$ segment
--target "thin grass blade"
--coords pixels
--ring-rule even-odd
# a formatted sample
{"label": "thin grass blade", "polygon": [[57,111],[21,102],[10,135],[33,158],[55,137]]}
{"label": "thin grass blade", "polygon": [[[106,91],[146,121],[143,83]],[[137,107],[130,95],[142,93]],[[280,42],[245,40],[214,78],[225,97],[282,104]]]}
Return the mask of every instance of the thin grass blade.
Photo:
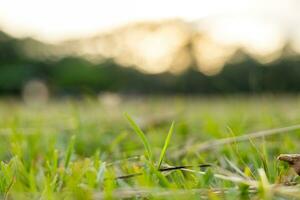
{"label": "thin grass blade", "polygon": [[145,135],[143,132],[130,116],[126,113],[124,115],[128,121],[132,128],[142,141],[146,152],[146,156],[152,163],[153,159],[153,156],[150,144]]}
{"label": "thin grass blade", "polygon": [[64,165],[65,169],[67,169],[69,165],[70,161],[72,155],[74,150],[75,140],[76,138],[74,134],[71,138],[71,140],[68,146],[66,156]]}
{"label": "thin grass blade", "polygon": [[166,151],[168,146],[173,132],[174,126],[175,123],[173,121],[170,128],[166,139],[162,150],[160,155],[159,162],[157,168],[160,169],[162,162],[165,156]]}

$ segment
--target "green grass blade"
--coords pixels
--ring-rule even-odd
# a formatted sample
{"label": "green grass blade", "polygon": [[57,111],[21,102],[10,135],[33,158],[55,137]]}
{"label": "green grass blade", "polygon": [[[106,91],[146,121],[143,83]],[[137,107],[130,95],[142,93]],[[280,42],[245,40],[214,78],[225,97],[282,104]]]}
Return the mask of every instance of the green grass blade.
{"label": "green grass blade", "polygon": [[132,128],[142,141],[145,149],[146,151],[146,156],[152,163],[153,159],[153,156],[150,144],[147,139],[144,133],[143,132],[130,116],[126,113],[124,115],[127,119]]}
{"label": "green grass blade", "polygon": [[102,162],[100,166],[98,171],[96,180],[98,181],[96,182],[101,184],[103,182],[104,178],[104,177],[106,166],[106,162]]}
{"label": "green grass blade", "polygon": [[69,165],[72,154],[74,150],[75,140],[76,138],[74,134],[71,138],[71,140],[68,146],[66,156],[64,165],[65,169],[67,169]]}
{"label": "green grass blade", "polygon": [[172,123],[167,136],[162,150],[160,156],[158,165],[158,169],[160,168],[166,152],[168,146],[173,132],[174,126],[175,123],[173,121]]}

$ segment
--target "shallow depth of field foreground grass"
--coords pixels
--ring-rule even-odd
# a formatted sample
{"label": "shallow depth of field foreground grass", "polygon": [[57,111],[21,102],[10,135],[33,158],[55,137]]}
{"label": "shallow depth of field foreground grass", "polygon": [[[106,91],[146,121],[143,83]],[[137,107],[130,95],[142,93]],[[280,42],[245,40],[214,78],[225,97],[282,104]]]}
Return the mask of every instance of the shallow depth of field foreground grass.
{"label": "shallow depth of field foreground grass", "polygon": [[[136,198],[157,199],[231,199],[235,198],[289,199],[299,199],[300,195],[299,179],[286,165],[275,158],[282,153],[300,153],[300,97],[269,97],[193,98],[171,97],[126,98],[119,101],[115,99],[58,100],[44,105],[29,105],[18,101],[6,100],[0,101],[0,159],[0,190],[2,198],[7,199],[104,199]],[[244,134],[252,134],[246,138]]]}

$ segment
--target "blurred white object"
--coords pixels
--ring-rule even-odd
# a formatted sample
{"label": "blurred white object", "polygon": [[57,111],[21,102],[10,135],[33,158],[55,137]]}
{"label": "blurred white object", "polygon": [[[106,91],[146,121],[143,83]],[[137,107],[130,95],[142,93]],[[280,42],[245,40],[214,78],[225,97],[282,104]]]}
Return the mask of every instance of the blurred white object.
{"label": "blurred white object", "polygon": [[121,96],[115,93],[106,92],[104,93],[99,94],[98,99],[105,107],[111,108],[116,107],[120,104],[122,100]]}
{"label": "blurred white object", "polygon": [[44,104],[48,101],[49,97],[49,91],[47,86],[43,81],[39,80],[31,80],[27,82],[23,88],[22,94],[24,102],[27,104]]}

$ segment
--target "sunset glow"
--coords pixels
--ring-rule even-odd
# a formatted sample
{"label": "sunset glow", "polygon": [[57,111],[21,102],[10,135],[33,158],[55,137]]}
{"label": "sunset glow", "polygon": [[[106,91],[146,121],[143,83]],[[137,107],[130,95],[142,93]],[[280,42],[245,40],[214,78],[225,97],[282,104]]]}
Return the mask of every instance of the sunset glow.
{"label": "sunset glow", "polygon": [[[210,1],[198,0],[174,1],[168,0],[164,1],[156,0],[151,1],[141,0],[127,0],[123,1],[113,0],[107,1],[91,0],[65,1],[57,0],[30,0],[26,1],[18,0],[1,0],[0,5],[0,28],[16,37],[24,37],[29,36],[47,42],[55,44],[65,40],[87,38],[94,38],[103,33],[110,33],[121,27],[129,26],[138,22],[148,24],[150,27],[137,27],[130,29],[121,29],[118,35],[114,34],[110,38],[94,39],[84,42],[80,42],[71,52],[81,54],[113,58],[119,63],[125,66],[130,65],[138,66],[143,71],[151,73],[159,73],[170,70],[179,71],[187,66],[192,60],[185,45],[193,44],[196,62],[201,65],[201,70],[208,74],[217,72],[237,48],[241,48],[261,62],[268,62],[274,60],[288,40],[292,41],[295,50],[299,52],[300,30],[300,22],[299,3],[295,0],[282,1],[278,0],[273,1],[269,0],[262,1],[256,0],[232,0],[220,1],[214,0]],[[162,22],[171,19],[184,22],[189,25],[189,30],[184,27],[169,26],[167,22],[162,26],[158,25]],[[191,34],[198,33],[206,33],[210,37],[206,40],[201,39],[200,43],[191,40]],[[158,30],[150,30],[153,22]]]}

